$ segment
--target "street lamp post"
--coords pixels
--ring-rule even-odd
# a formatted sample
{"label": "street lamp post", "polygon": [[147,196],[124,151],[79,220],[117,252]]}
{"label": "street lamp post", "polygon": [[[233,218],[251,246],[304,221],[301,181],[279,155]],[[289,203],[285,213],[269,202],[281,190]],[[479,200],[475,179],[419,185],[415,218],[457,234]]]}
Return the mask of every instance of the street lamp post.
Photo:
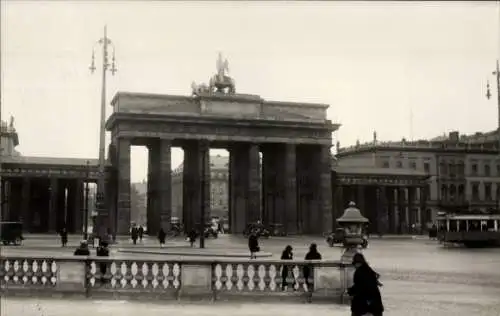
{"label": "street lamp post", "polygon": [[[104,204],[105,180],[105,124],[106,88],[106,72],[110,71],[113,76],[117,70],[115,63],[115,48],[111,41],[107,36],[107,28],[105,25],[104,30],[104,36],[95,43],[96,44],[102,45],[102,79],[101,96],[100,119],[99,148],[99,162],[97,188],[96,201],[96,208],[98,213],[97,226],[94,230],[99,236],[102,239],[108,237],[108,212]],[[92,73],[96,70],[95,63],[95,46],[92,55],[92,60],[91,65],[89,68]],[[111,65],[109,62],[109,48],[112,48],[112,58]]]}
{"label": "street lamp post", "polygon": [[[498,115],[497,120],[498,118],[497,127],[497,136],[499,160],[500,158],[500,67],[499,60],[497,60],[496,63],[496,70],[491,73],[496,77],[496,85],[497,99]],[[490,84],[488,80],[487,85],[487,91],[486,96],[489,100],[490,99],[492,95],[490,89]],[[497,211],[500,212],[500,197],[497,197]]]}
{"label": "street lamp post", "polygon": [[88,205],[89,191],[89,171],[90,165],[89,167],[89,162],[87,159],[86,166],[86,173],[85,192],[84,202],[85,206],[84,213],[85,214],[84,223],[84,240],[88,240],[88,225],[89,209]]}

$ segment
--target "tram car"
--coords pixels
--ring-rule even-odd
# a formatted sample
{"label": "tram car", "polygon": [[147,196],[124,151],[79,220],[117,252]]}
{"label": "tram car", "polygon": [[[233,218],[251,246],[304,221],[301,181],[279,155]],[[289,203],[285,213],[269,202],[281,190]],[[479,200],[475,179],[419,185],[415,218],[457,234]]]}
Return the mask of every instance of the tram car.
{"label": "tram car", "polygon": [[454,214],[438,213],[437,217],[438,227],[438,240],[444,244],[461,244],[467,247],[500,247],[500,215],[472,214]]}

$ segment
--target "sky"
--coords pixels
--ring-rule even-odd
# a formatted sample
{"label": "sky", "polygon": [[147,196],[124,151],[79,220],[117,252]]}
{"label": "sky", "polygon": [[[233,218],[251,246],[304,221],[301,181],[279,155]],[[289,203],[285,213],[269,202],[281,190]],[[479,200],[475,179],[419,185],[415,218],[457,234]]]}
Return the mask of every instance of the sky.
{"label": "sky", "polygon": [[[189,95],[192,81],[206,82],[214,72],[218,52],[229,60],[230,75],[235,79],[237,92],[257,94],[268,100],[328,103],[328,118],[342,125],[334,137],[342,147],[371,140],[375,130],[379,140],[423,139],[457,130],[465,134],[497,128],[498,111],[494,97],[489,102],[485,97],[487,80],[494,80],[495,59],[500,58],[500,3],[495,1],[398,3],[384,2],[262,2],[62,1],[40,1],[2,0],[1,5],[1,90],[2,120],[13,114],[20,139],[19,150],[23,155],[96,158],[98,153],[101,77],[99,72],[91,74],[88,68],[95,48],[97,66],[102,62],[101,49],[95,42],[103,36],[104,24],[114,45],[118,71],[115,76],[108,76],[107,91],[108,104],[117,91]],[[132,181],[145,179],[147,167],[147,151],[139,146],[132,149]],[[174,149],[172,160],[173,167],[182,162],[182,150]],[[107,115],[111,115],[112,107],[107,105]]]}

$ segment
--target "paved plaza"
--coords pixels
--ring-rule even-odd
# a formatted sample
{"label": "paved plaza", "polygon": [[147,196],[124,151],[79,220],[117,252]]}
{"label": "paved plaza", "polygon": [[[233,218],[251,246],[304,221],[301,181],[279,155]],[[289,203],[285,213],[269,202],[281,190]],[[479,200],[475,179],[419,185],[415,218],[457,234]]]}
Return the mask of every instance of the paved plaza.
{"label": "paved plaza", "polygon": [[[499,316],[500,307],[500,249],[480,249],[444,248],[435,242],[424,239],[387,239],[373,239],[365,253],[372,266],[381,274],[381,281],[385,284],[381,289],[388,315],[442,316],[473,315]],[[181,315],[257,315],[261,316],[286,314],[286,316],[313,313],[318,316],[349,315],[348,306],[316,304],[311,305],[278,303],[274,305],[262,304],[254,304],[212,303],[201,306],[195,303],[185,303],[167,302],[163,304],[154,301],[146,303],[142,302],[73,300],[40,300],[9,298],[2,301],[2,315],[52,316],[67,315],[67,310],[71,309],[73,316],[85,315],[91,313],[96,316],[133,315],[141,314],[145,316],[170,314]],[[282,249],[288,244],[293,245],[296,258],[303,258],[310,242],[317,242],[324,259],[338,259],[342,250],[337,247],[329,248],[321,238],[299,237],[261,239],[262,250],[273,253],[273,259],[278,258]],[[46,241],[42,242],[28,239],[23,247],[2,247],[2,255],[34,254],[33,246],[37,246],[36,255],[70,254],[74,248],[64,249]],[[174,256],[122,253],[118,250],[130,249],[147,251],[160,249],[154,241],[145,241],[144,245],[132,246],[127,240],[121,240],[119,244],[113,247],[112,256],[118,258],[171,258],[181,256]],[[246,251],[246,239],[226,235],[214,240],[207,240],[207,250],[234,252]],[[166,244],[171,246],[163,251],[185,249],[195,255],[200,249],[189,249],[183,239],[175,239]]]}

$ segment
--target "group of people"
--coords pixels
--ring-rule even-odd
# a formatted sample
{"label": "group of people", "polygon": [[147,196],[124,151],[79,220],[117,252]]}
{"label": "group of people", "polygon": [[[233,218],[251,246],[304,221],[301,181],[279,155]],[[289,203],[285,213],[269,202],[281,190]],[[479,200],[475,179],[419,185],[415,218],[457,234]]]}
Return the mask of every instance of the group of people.
{"label": "group of people", "polygon": [[[362,253],[356,253],[353,257],[352,263],[355,268],[353,279],[353,285],[347,290],[351,298],[351,308],[352,316],[363,316],[367,315],[376,316],[382,316],[384,309],[379,288],[383,284],[379,281],[380,275],[371,268]],[[290,284],[296,290],[295,276],[293,274],[293,267],[285,264],[281,269],[281,287],[284,292]],[[248,239],[248,245],[250,253],[250,259],[256,259],[256,255],[260,250],[259,242],[257,234],[251,234]],[[311,279],[313,275],[313,265],[305,265],[303,268],[303,275],[308,291],[312,291],[313,283]],[[317,248],[317,244],[313,243],[309,246],[309,250],[305,256],[304,260],[321,260],[322,257]],[[292,245],[287,245],[281,255],[281,260],[293,260],[294,257]]]}

